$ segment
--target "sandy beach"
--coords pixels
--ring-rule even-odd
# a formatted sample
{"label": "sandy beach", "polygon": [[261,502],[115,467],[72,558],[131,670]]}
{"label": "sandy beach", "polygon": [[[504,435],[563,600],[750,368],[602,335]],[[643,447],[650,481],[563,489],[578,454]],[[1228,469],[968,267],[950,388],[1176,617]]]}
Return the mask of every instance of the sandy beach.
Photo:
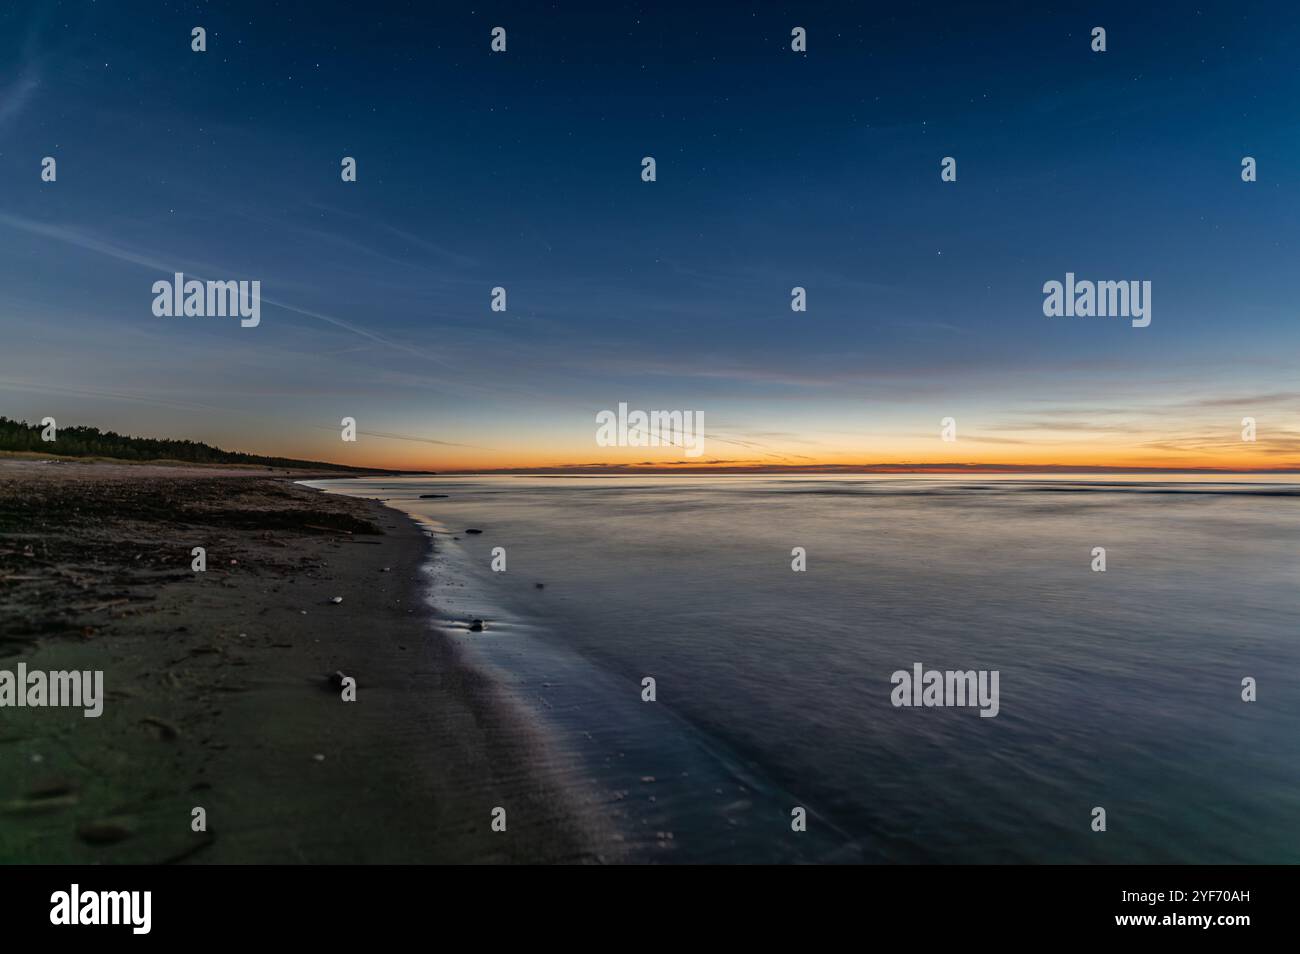
{"label": "sandy beach", "polygon": [[[618,839],[592,818],[584,796],[559,780],[546,766],[563,758],[495,686],[467,664],[451,640],[430,625],[422,591],[431,539],[409,518],[376,502],[322,493],[293,483],[315,475],[304,472],[5,460],[0,472],[0,669],[104,670],[105,703],[99,719],[70,708],[0,709],[0,861],[42,863],[263,863],[584,862],[616,860]],[[339,671],[357,680],[357,702],[344,702],[329,676]],[[206,548],[207,571],[193,572],[191,550]],[[492,811],[507,809],[507,831],[492,831]],[[206,833],[191,830],[195,807],[206,811]]]}

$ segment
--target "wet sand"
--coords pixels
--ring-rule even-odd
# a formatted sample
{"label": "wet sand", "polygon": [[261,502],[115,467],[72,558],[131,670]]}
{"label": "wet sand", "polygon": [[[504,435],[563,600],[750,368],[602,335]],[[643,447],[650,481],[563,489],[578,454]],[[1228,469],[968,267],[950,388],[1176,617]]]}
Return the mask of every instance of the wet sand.
{"label": "wet sand", "polygon": [[[106,700],[99,719],[65,708],[0,708],[0,861],[11,863],[351,863],[588,862],[621,860],[620,837],[607,828],[587,795],[560,778],[573,778],[571,757],[548,741],[502,691],[468,664],[450,639],[430,625],[423,595],[430,538],[407,517],[374,501],[325,494],[291,482],[320,474],[206,468],[0,460],[0,669],[103,670]],[[357,702],[344,702],[328,676],[338,670],[357,680]],[[192,572],[191,548],[207,550],[207,571]],[[506,832],[492,831],[492,811],[506,808]],[[191,830],[195,807],[206,811],[207,832]]]}

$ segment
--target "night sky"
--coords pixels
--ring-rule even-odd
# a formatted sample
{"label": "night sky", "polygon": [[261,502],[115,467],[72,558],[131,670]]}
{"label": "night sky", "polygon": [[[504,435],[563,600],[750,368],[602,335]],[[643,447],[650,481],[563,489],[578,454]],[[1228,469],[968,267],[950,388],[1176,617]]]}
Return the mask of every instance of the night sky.
{"label": "night sky", "polygon": [[[1266,468],[1300,467],[1300,386],[1295,285],[1300,238],[1300,7],[1282,3],[1009,5],[995,13],[972,4],[788,4],[115,2],[6,3],[0,19],[0,414],[317,459],[432,470],[681,461],[680,449],[597,447],[594,414],[617,405],[702,411],[709,440],[702,462],[757,466],[900,462]],[[262,324],[242,329],[236,319],[153,316],[151,285],[178,270],[193,278],[261,280]],[[1069,272],[1088,279],[1152,281],[1152,320],[1044,317],[1042,285]],[[341,417],[357,418],[361,441],[340,442]],[[957,419],[958,443],[939,441],[942,417]],[[808,53],[790,51],[792,27],[807,28]],[[492,287],[507,288],[508,312],[489,310]],[[357,158],[358,182],[340,181],[342,157]],[[1241,157],[1258,159],[1258,182],[1242,182]],[[507,53],[490,52],[492,27],[507,29]],[[940,182],[942,157],[956,157],[958,181]],[[807,288],[808,312],[790,311],[794,285]],[[1257,418],[1258,442],[1242,443],[1240,421]],[[40,181],[43,156],[57,158],[57,182]],[[207,29],[207,53],[191,52],[192,27]],[[657,182],[641,181],[641,157],[656,157]],[[1090,50],[1092,27],[1107,29],[1107,52]]]}

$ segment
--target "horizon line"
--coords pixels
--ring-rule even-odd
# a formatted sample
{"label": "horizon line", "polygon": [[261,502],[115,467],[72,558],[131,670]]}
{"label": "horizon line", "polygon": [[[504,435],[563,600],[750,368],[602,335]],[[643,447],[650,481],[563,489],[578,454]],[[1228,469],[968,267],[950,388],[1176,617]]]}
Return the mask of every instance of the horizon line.
{"label": "horizon line", "polygon": [[1187,474],[1276,475],[1300,474],[1300,467],[1257,468],[1123,466],[1104,464],[1095,465],[953,464],[897,464],[825,465],[684,466],[592,465],[502,468],[467,468],[401,471],[405,473],[422,473],[443,476],[509,475],[564,476],[611,476],[649,474],[663,475],[826,474],[830,475],[873,474],[1037,474],[1045,473],[1068,474]]}

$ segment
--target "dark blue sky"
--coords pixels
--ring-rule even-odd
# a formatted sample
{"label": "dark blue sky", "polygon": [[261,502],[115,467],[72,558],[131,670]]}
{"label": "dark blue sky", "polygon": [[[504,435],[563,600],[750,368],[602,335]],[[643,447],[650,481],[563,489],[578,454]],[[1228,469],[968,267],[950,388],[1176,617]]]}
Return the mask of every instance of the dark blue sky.
{"label": "dark blue sky", "polygon": [[[1242,453],[1241,466],[1295,465],[1300,439],[1294,292],[1300,171],[1300,11],[1286,4],[1008,6],[995,13],[969,5],[781,4],[386,3],[10,3],[0,14],[0,403],[5,414],[204,439],[244,449],[420,466],[489,466],[622,460],[593,445],[593,413],[618,404],[703,410],[713,459],[754,462],[922,460],[1190,462]],[[258,329],[213,319],[158,319],[150,312],[152,282],[180,269],[200,278],[260,279],[265,309]],[[1043,317],[1041,285],[1070,271],[1084,278],[1153,282],[1153,323]],[[368,439],[340,448],[336,422],[355,415]],[[1260,419],[1260,444],[1242,449],[1237,422],[1247,413]],[[962,450],[937,443],[938,419],[958,418]],[[808,288],[809,312],[790,312],[791,286]],[[790,52],[791,27],[808,29],[808,54]],[[341,157],[357,157],[359,182],[340,182]],[[487,308],[494,285],[508,288],[508,313]],[[939,182],[940,158],[957,158],[958,182]],[[1258,158],[1259,182],[1241,182],[1242,156]],[[40,182],[40,159],[58,158],[58,182]],[[508,52],[489,52],[490,29],[508,30]],[[208,52],[190,51],[191,27],[207,28]],[[1090,51],[1091,27],[1107,28],[1107,53]],[[658,182],[639,180],[644,155],[658,160]]]}

